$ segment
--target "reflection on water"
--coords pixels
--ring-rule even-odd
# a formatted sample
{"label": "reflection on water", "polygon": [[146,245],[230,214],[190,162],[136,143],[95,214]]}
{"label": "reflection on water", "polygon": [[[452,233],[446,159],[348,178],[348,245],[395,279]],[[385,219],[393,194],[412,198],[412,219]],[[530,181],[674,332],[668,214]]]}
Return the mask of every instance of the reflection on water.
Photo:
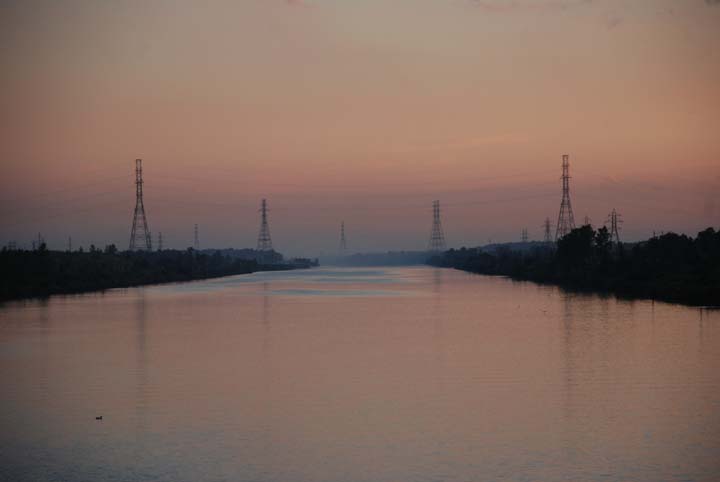
{"label": "reflection on water", "polygon": [[0,480],[140,480],[369,481],[466,480],[718,480],[720,440],[720,312],[657,303],[564,293],[561,289],[440,269],[438,268],[326,269],[252,274],[212,280],[0,305]]}

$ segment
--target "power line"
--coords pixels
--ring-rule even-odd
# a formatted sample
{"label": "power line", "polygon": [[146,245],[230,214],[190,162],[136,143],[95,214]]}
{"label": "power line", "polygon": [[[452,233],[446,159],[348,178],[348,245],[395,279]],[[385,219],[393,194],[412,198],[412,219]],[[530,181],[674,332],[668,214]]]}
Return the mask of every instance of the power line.
{"label": "power line", "polygon": [[152,240],[144,207],[143,198],[142,159],[135,159],[136,166],[135,170],[136,176],[136,203],[133,218],[129,247],[129,251],[142,250],[152,251]]}
{"label": "power line", "polygon": [[611,225],[610,234],[610,238],[616,245],[620,245],[620,240],[619,233],[620,229],[619,225],[623,223],[621,216],[614,207],[605,223]]}
{"label": "power line", "polygon": [[[248,182],[248,184],[256,185],[261,183],[263,186],[282,187],[293,187],[307,189],[336,189],[340,190],[357,189],[367,189],[368,185],[366,183],[356,184],[346,184],[334,183],[328,184],[306,183],[281,183],[256,179]],[[471,180],[473,184],[500,180],[536,176],[540,174],[549,174],[554,171],[545,169],[541,170],[494,176],[488,176],[470,179],[464,178],[463,181],[467,181]],[[426,181],[402,182],[374,182],[372,187],[386,187],[395,188],[406,187],[431,186],[436,189],[438,185],[438,180],[428,180]],[[196,176],[179,176],[174,174],[168,175],[163,173],[162,178],[163,182],[167,180],[194,183],[200,181],[204,181],[210,183],[216,183],[218,178],[199,178]],[[211,168],[203,167],[204,172],[215,171],[226,173],[234,173],[247,179],[246,173],[235,169],[227,169]],[[457,181],[448,181],[447,183],[452,184]]]}
{"label": "power line", "polygon": [[261,222],[260,229],[257,242],[257,250],[262,251],[272,251],[273,247],[267,217],[267,204],[266,199],[262,199],[261,204],[260,213],[261,211]]}
{"label": "power line", "polygon": [[[105,191],[67,199],[56,199],[48,200],[49,208],[56,208],[64,204],[77,202],[86,203],[88,200],[100,197],[112,196],[127,192],[126,187],[121,190]],[[16,211],[18,207],[15,205],[9,205],[5,206],[0,206],[0,209]],[[27,206],[28,202],[38,198],[30,197],[23,201],[19,201],[19,205],[23,206]],[[39,196],[37,197],[41,198],[44,196]]]}
{"label": "power line", "polygon": [[340,244],[339,246],[340,254],[345,254],[347,250],[347,246],[344,221],[341,222],[340,231]]}
{"label": "power line", "polygon": [[546,218],[543,224],[544,237],[543,239],[544,243],[549,244],[553,243],[552,242],[552,238],[551,231],[552,225],[549,217],[546,217]]}
{"label": "power line", "polygon": [[429,250],[435,252],[444,251],[446,247],[445,239],[440,217],[440,203],[438,199],[433,202],[433,221],[429,243],[428,244]]}
{"label": "power line", "polygon": [[569,155],[562,155],[562,197],[555,237],[556,241],[567,234],[572,230],[575,229],[574,217],[570,200],[569,181]]}
{"label": "power line", "polygon": [[[121,180],[126,181],[131,175],[125,175],[123,176],[119,176],[98,180],[91,183],[83,184],[51,191],[44,191],[27,198],[20,198],[0,200],[0,203],[7,204],[20,203],[27,202],[28,199],[32,199],[45,198],[51,196],[55,196],[67,192],[80,191],[106,184],[106,183]],[[52,201],[57,203],[57,198]],[[99,194],[106,194],[104,192]]]}

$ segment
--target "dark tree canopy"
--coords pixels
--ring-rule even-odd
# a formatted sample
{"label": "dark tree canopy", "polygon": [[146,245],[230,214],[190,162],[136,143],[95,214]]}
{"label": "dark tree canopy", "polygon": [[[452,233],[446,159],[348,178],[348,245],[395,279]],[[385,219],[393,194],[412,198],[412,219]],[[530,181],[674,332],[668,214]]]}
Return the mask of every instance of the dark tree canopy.
{"label": "dark tree canopy", "polygon": [[261,266],[255,260],[237,259],[215,253],[211,255],[189,251],[164,250],[160,252],[119,252],[112,243],[101,250],[92,245],[87,253],[80,249],[74,252],[48,251],[43,244],[36,250],[11,250],[3,249],[0,253],[0,300],[45,296],[58,293],[73,293],[166,282],[182,281],[248,273],[262,269],[281,269],[283,265]]}
{"label": "dark tree canopy", "polygon": [[614,245],[606,227],[596,230],[586,225],[572,231],[558,241],[556,250],[549,246],[539,247],[528,252],[514,251],[508,248],[489,253],[478,248],[451,250],[429,260],[429,264],[456,268],[478,273],[510,276],[517,279],[554,283],[570,289],[612,292],[622,296],[649,298],[700,305],[720,306],[720,232],[710,228],[698,233],[696,238],[670,233],[631,245]]}

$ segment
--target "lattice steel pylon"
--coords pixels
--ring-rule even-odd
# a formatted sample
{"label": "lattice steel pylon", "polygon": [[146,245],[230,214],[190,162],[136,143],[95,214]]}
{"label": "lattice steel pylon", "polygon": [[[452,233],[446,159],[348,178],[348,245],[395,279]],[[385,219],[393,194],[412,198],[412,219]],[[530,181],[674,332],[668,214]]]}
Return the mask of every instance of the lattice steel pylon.
{"label": "lattice steel pylon", "polygon": [[273,247],[268,223],[267,218],[267,204],[266,199],[262,199],[260,211],[261,213],[261,222],[260,229],[257,242],[257,250],[262,251],[272,251]]}
{"label": "lattice steel pylon", "polygon": [[129,248],[130,251],[141,250],[152,251],[152,239],[148,224],[143,201],[142,159],[136,159],[135,163],[136,165],[135,171],[136,175],[136,204],[133,219]]}
{"label": "lattice steel pylon", "polygon": [[346,238],[344,221],[341,222],[340,233],[340,237],[339,248],[340,254],[345,254],[347,250],[347,243]]}
{"label": "lattice steel pylon", "polygon": [[443,251],[446,249],[445,239],[440,217],[440,203],[438,199],[433,202],[433,223],[430,238],[428,245],[429,250],[434,252]]}
{"label": "lattice steel pylon", "polygon": [[195,251],[199,251],[200,250],[199,231],[198,224],[194,224],[194,242],[193,247]]}
{"label": "lattice steel pylon", "polygon": [[618,226],[624,222],[620,219],[621,215],[614,208],[610,214],[608,215],[608,219],[606,220],[606,224],[610,223],[610,240],[618,245],[620,245],[620,240],[619,236],[620,226]]}
{"label": "lattice steel pylon", "polygon": [[549,217],[546,217],[546,218],[543,224],[544,234],[544,243],[548,244],[552,243],[553,239],[552,240],[551,227],[552,227],[551,222]]}
{"label": "lattice steel pylon", "polygon": [[528,233],[527,228],[523,228],[522,230],[521,239],[522,243],[527,243],[528,241]]}
{"label": "lattice steel pylon", "polygon": [[158,235],[158,240],[157,251],[162,251],[163,249],[163,239],[162,232],[159,232]]}
{"label": "lattice steel pylon", "polygon": [[575,229],[574,217],[570,200],[569,185],[569,155],[562,155],[562,187],[563,191],[558,220],[556,227],[555,240],[556,241],[567,234],[572,230]]}

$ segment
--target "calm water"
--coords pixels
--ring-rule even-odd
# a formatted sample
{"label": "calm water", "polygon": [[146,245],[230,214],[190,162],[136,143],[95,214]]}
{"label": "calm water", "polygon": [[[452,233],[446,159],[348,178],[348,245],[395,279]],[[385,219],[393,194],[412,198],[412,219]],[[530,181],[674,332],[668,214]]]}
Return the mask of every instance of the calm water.
{"label": "calm water", "polygon": [[212,280],[0,305],[0,480],[25,481],[471,481],[720,480],[720,312],[657,303],[567,294],[555,288],[431,268],[327,269],[259,274]]}

